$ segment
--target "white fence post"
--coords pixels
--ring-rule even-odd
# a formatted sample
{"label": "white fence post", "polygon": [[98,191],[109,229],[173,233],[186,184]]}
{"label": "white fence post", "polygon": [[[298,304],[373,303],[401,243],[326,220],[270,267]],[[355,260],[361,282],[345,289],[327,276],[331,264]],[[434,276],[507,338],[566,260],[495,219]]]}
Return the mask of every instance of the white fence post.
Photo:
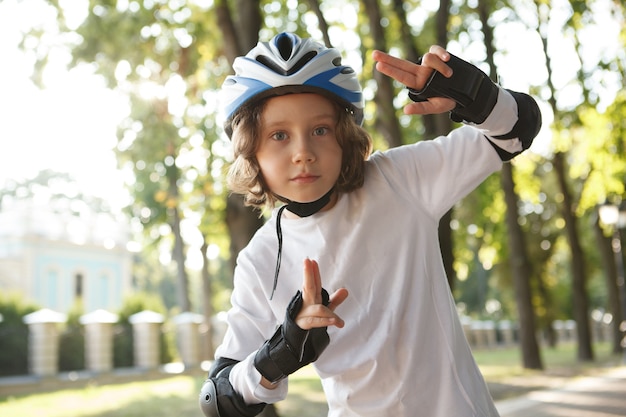
{"label": "white fence post", "polygon": [[118,321],[118,316],[105,310],[96,310],[80,317],[79,322],[84,325],[85,331],[85,363],[88,370],[95,372],[107,372],[113,369],[113,324]]}
{"label": "white fence post", "polygon": [[139,368],[150,369],[157,368],[160,364],[160,326],[164,320],[162,315],[153,311],[145,310],[129,317],[129,321],[133,327],[134,361],[135,366]]}
{"label": "white fence post", "polygon": [[22,321],[29,326],[28,349],[28,360],[30,373],[39,376],[49,376],[54,375],[58,372],[59,366],[59,342],[58,323],[64,323],[67,319],[67,315],[48,309],[43,309],[24,316]]}
{"label": "white fence post", "polygon": [[184,312],[173,318],[173,320],[176,326],[176,344],[182,361],[186,368],[194,366],[200,363],[200,347],[199,326],[203,321],[203,316],[199,314],[195,314],[190,312]]}

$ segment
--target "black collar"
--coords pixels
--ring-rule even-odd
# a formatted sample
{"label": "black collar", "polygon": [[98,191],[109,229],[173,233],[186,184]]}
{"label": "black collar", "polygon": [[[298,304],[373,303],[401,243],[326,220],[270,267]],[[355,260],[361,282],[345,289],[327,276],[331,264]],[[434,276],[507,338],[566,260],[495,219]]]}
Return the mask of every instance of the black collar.
{"label": "black collar", "polygon": [[289,211],[301,217],[308,217],[316,213],[326,206],[330,201],[330,199],[334,190],[334,186],[324,195],[317,200],[313,201],[314,202],[302,203],[293,201],[289,201],[285,208]]}

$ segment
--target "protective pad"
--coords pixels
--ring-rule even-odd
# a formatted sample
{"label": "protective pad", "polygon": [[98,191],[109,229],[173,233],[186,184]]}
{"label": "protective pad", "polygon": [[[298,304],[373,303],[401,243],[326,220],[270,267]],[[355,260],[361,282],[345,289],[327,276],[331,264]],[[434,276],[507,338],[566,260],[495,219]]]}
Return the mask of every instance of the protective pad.
{"label": "protective pad", "polygon": [[202,411],[205,417],[220,417],[217,405],[217,394],[214,382],[210,379],[207,379],[203,385],[200,392],[199,397],[199,404]]}
{"label": "protective pad", "polygon": [[[326,327],[307,330],[302,329],[295,323],[295,319],[302,306],[302,293],[298,291],[287,308],[285,320],[270,339],[266,341],[256,354],[254,363],[256,368],[269,382],[276,383],[304,366],[315,361],[329,344],[329,339]],[[322,288],[323,305],[329,305],[329,294]]]}
{"label": "protective pad", "polygon": [[434,71],[422,90],[409,89],[409,98],[416,102],[425,101],[429,98],[436,97],[445,97],[454,100],[457,104],[456,108],[451,112],[452,119],[457,122],[464,121],[480,124],[488,117],[496,103],[498,94],[498,88],[485,73],[473,65],[451,54],[450,60],[446,63],[453,71],[453,75],[448,79],[438,71]]}
{"label": "protective pad", "polygon": [[[534,139],[539,132],[542,124],[542,118],[540,110],[535,100],[528,94],[507,90],[513,97],[517,103],[518,111],[518,120],[511,130],[506,134],[492,137],[491,143],[503,161],[508,161],[531,146]],[[518,138],[521,145],[521,149],[512,153],[505,150],[501,147],[497,145],[497,141],[504,141]]]}
{"label": "protective pad", "polygon": [[262,412],[266,405],[265,403],[255,404],[246,404],[241,396],[235,391],[230,382],[229,375],[232,368],[238,361],[226,358],[217,358],[212,367],[209,373],[209,377],[205,382],[200,392],[199,399],[199,405],[205,417],[252,417],[256,416]]}

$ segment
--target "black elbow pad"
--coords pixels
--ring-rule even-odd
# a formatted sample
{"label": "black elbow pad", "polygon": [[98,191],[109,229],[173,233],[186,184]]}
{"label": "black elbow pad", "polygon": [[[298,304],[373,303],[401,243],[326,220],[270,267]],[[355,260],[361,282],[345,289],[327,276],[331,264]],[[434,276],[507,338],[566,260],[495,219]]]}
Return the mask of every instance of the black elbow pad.
{"label": "black elbow pad", "polygon": [[229,379],[229,375],[232,368],[238,361],[226,358],[218,358],[214,363],[209,373],[209,377],[205,382],[201,389],[199,397],[199,405],[205,417],[252,417],[256,416],[262,412],[266,405],[265,403],[255,404],[246,404],[241,395],[236,392],[230,383]]}
{"label": "black elbow pad", "polygon": [[[539,132],[542,125],[542,116],[537,102],[528,94],[507,90],[514,98],[517,104],[518,110],[518,120],[509,133],[502,135],[494,136],[490,142],[499,155],[502,161],[509,161],[514,157],[530,147]],[[514,153],[510,153],[501,148],[493,142],[510,140],[511,139],[519,139],[522,149]]]}

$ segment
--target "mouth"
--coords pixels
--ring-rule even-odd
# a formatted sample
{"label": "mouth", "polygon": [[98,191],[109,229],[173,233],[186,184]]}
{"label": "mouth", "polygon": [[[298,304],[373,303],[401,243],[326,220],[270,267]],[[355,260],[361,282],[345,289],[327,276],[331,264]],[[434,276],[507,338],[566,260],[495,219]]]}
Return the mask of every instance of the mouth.
{"label": "mouth", "polygon": [[294,177],[293,177],[291,181],[298,183],[308,184],[309,183],[315,182],[319,177],[318,175],[308,174],[301,174]]}

